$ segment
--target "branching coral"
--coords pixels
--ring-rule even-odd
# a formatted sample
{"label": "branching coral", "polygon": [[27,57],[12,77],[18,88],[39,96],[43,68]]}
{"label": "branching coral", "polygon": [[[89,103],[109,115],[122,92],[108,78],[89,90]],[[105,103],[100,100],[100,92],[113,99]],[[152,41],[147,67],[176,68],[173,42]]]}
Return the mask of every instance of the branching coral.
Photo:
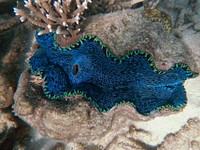
{"label": "branching coral", "polygon": [[[16,1],[14,0],[8,0],[10,1],[4,0],[0,0],[0,35],[3,35],[6,31],[11,30],[15,27],[20,24],[19,16],[12,16],[14,15],[12,11],[13,6],[18,7],[20,7],[20,3],[16,3]],[[2,49],[2,46],[1,47]]]}
{"label": "branching coral", "polygon": [[[62,37],[70,39],[77,39],[77,33],[80,31],[79,26],[80,16],[87,7],[88,3],[90,3],[93,1],[89,0],[57,0],[59,1],[51,0],[26,0],[24,1],[25,5],[24,5],[29,11],[24,10],[20,9],[14,8],[14,11],[17,16],[21,16],[20,18],[21,22],[23,22],[27,20],[32,24],[37,26],[41,28],[41,30],[38,34],[40,35],[49,33],[50,32],[56,31],[56,34],[62,35]],[[68,40],[69,44],[72,44],[69,42]]]}

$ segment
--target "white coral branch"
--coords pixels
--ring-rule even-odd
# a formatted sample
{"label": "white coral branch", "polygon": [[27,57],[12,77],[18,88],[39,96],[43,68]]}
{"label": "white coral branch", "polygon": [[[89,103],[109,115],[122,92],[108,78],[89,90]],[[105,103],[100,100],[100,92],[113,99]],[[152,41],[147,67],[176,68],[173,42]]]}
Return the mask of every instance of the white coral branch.
{"label": "white coral branch", "polygon": [[[59,0],[55,1],[51,0],[24,0],[24,6],[30,10],[29,14],[22,10],[15,8],[14,7],[14,11],[17,16],[21,16],[20,19],[22,22],[26,20],[27,20],[33,24],[43,29],[43,30],[38,33],[41,34],[45,34],[49,32],[56,31],[57,34],[69,34],[70,32],[71,36],[72,36],[80,30],[73,27],[80,22],[80,15],[83,14],[83,11],[88,8],[88,3],[92,3],[92,0]],[[76,7],[72,8],[71,4],[72,2],[76,2]],[[73,31],[74,29],[74,33],[72,33]],[[64,32],[67,31],[69,32]]]}

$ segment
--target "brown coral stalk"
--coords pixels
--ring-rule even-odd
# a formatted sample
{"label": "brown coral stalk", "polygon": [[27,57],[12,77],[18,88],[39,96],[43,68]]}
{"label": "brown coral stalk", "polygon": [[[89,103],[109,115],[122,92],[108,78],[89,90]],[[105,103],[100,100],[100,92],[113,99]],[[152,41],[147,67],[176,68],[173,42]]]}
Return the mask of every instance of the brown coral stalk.
{"label": "brown coral stalk", "polygon": [[37,17],[42,19],[42,20],[48,24],[53,25],[54,23],[46,18],[41,12],[34,7],[32,5],[30,1],[30,0],[28,1],[30,2],[26,1],[25,2],[25,7],[29,8]]}

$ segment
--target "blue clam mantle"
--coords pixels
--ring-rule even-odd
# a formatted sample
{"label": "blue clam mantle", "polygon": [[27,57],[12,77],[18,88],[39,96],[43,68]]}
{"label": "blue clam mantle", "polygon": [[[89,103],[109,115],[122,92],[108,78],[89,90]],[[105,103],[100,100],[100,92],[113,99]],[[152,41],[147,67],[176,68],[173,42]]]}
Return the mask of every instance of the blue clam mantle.
{"label": "blue clam mantle", "polygon": [[45,83],[43,89],[46,96],[52,100],[60,100],[67,96],[71,96],[80,94],[89,101],[101,112],[107,111],[116,105],[123,103],[130,103],[136,108],[139,113],[145,115],[154,110],[158,110],[164,108],[171,108],[177,110],[183,107],[187,101],[185,91],[182,85],[187,78],[195,77],[197,74],[191,71],[187,65],[182,63],[177,63],[168,70],[158,70],[155,66],[151,55],[147,52],[139,50],[134,50],[127,54],[121,58],[117,58],[101,40],[97,36],[87,35],[82,38],[75,43],[65,48],[60,48],[55,41],[56,35],[52,33],[36,37],[39,47],[32,58],[30,58],[29,62],[32,74],[41,76],[44,80]]}

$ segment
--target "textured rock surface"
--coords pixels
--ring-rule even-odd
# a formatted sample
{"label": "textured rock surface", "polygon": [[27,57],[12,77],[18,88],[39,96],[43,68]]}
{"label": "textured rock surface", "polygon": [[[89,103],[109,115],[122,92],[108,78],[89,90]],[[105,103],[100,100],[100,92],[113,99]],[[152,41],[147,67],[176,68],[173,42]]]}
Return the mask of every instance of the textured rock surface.
{"label": "textured rock surface", "polygon": [[[200,107],[199,99],[200,95],[194,95],[200,88],[196,83],[200,81],[200,77],[186,81],[185,85],[189,101],[187,106],[182,111],[174,112],[164,110],[163,112],[147,117],[139,115],[130,105],[121,105],[118,107],[107,113],[101,114],[96,110],[90,104],[79,97],[73,98],[64,103],[58,102],[51,103],[43,98],[41,87],[36,86],[30,82],[28,70],[26,70],[21,76],[21,80],[14,98],[16,101],[14,107],[16,113],[24,120],[43,134],[53,138],[63,140],[67,142],[73,142],[94,143],[108,149],[113,149],[117,147],[125,148],[128,147],[136,149],[140,148],[142,149],[151,148],[164,140],[164,137],[171,133],[175,133],[185,124],[189,118],[199,117],[200,111],[199,107]],[[180,130],[178,135],[182,135],[185,131]],[[196,137],[200,135],[197,132],[193,139],[196,140]],[[198,124],[194,127],[198,129],[200,128]],[[195,132],[191,127],[191,132]],[[193,123],[198,122],[197,119]],[[151,145],[153,146],[147,146],[146,144]],[[39,95],[35,94],[39,92]],[[161,145],[167,145],[166,143]],[[162,150],[163,146],[160,147]]]}
{"label": "textured rock surface", "polygon": [[197,65],[197,69],[200,70],[200,49],[199,51],[200,45],[200,34],[198,30],[198,32],[191,29],[187,30],[182,31],[183,36],[182,38],[183,40],[192,51],[191,53],[193,58]]}
{"label": "textured rock surface", "polygon": [[0,144],[1,144],[5,141],[7,137],[14,129],[15,128],[19,125],[18,124],[14,118],[14,117],[8,110],[6,111],[0,110]]}
{"label": "textured rock surface", "polygon": [[86,25],[84,34],[93,34],[98,36],[105,43],[111,48],[116,55],[120,56],[124,55],[128,51],[135,49],[140,49],[145,51],[149,51],[153,56],[157,67],[161,69],[165,69],[169,68],[173,64],[179,62],[183,62],[187,64],[194,70],[198,72],[199,70],[192,56],[192,50],[187,47],[185,43],[182,42],[180,38],[177,38],[174,34],[170,34],[166,33],[162,27],[161,23],[157,23],[148,21],[142,18],[142,16],[139,11],[128,10],[124,11],[117,12],[104,15],[97,16],[91,17]]}
{"label": "textured rock surface", "polygon": [[14,106],[15,111],[17,115],[34,127],[38,129],[43,135],[47,135],[53,138],[64,140],[67,142],[80,142],[89,143],[93,141],[98,139],[101,145],[109,144],[104,141],[106,136],[110,136],[114,138],[112,134],[114,130],[116,135],[123,131],[123,128],[119,130],[119,124],[125,121],[124,128],[126,131],[129,127],[134,121],[147,120],[151,118],[142,116],[136,113],[132,106],[126,105],[122,105],[116,108],[109,112],[105,115],[101,114],[90,104],[79,97],[78,96],[68,100],[67,102],[55,102],[53,103],[44,98],[41,87],[37,87],[32,83],[30,81],[28,70],[26,70],[21,76],[20,82],[16,93],[14,99],[16,100]]}
{"label": "textured rock surface", "polygon": [[1,76],[0,77],[0,88],[1,86],[0,91],[0,105],[1,109],[3,107],[7,107],[11,105],[12,103],[12,99],[14,94],[14,90],[11,84],[9,83],[5,77]]}
{"label": "textured rock surface", "polygon": [[[174,145],[173,149],[179,149],[182,142],[180,139],[187,141],[182,149],[194,148],[199,146],[199,133],[195,130],[199,130],[200,98],[199,92],[200,86],[195,83],[200,83],[200,77],[193,79],[187,80],[184,85],[186,89],[188,99],[188,103],[186,107],[179,111],[164,110],[158,113],[146,117],[138,114],[131,105],[121,105],[104,114],[100,114],[91,104],[79,97],[75,97],[64,102],[49,102],[44,96],[40,86],[30,83],[30,76],[28,68],[23,73],[19,82],[17,90],[14,97],[15,100],[14,109],[17,115],[39,131],[41,133],[50,137],[68,142],[77,143],[81,142],[85,143],[87,148],[125,149],[154,149],[159,144],[159,149],[169,149],[173,146],[169,143],[172,140],[176,141],[176,145]],[[199,72],[198,62],[194,54],[198,52],[188,48],[181,38],[177,38],[174,34],[168,34],[163,31],[161,24],[149,22],[143,19],[139,12],[128,10],[99,16],[91,17],[86,25],[84,34],[94,34],[100,37],[102,41],[109,45],[111,49],[116,55],[120,56],[132,49],[141,49],[151,52],[155,58],[156,64],[160,69],[166,69],[176,62],[185,62],[194,70]],[[185,133],[191,135],[191,140],[185,136]],[[186,126],[188,119],[193,119]],[[197,33],[196,38],[200,36]],[[192,136],[193,132],[197,133]],[[185,131],[189,128],[188,132]],[[168,135],[175,133],[174,135]]]}
{"label": "textured rock surface", "polygon": [[14,115],[11,105],[13,102],[13,96],[16,89],[19,77],[23,69],[26,51],[29,50],[30,43],[30,39],[32,39],[32,31],[28,30],[24,25],[20,25],[18,18],[14,17],[13,10],[13,6],[17,4],[15,0],[0,0],[0,149],[4,150],[13,149],[23,149],[26,142],[29,140],[28,131],[30,127],[19,119],[19,118]]}
{"label": "textured rock surface", "polygon": [[163,150],[168,149],[172,150],[183,149],[188,150],[186,149],[197,150],[200,148],[200,119],[198,118],[192,118],[194,119],[190,119],[187,124],[182,127],[181,130],[180,130],[175,134],[168,135],[165,139],[165,140],[158,148],[158,150]]}
{"label": "textured rock surface", "polygon": [[[0,108],[4,108],[10,106],[12,103],[12,98],[16,89],[17,85],[17,81],[23,69],[24,64],[25,56],[26,53],[29,48],[30,42],[32,38],[32,32],[23,26],[19,26],[17,27],[12,29],[4,33],[4,32],[0,33],[0,46],[1,44],[0,51],[0,101]],[[27,32],[30,34],[25,34],[23,33]]]}

